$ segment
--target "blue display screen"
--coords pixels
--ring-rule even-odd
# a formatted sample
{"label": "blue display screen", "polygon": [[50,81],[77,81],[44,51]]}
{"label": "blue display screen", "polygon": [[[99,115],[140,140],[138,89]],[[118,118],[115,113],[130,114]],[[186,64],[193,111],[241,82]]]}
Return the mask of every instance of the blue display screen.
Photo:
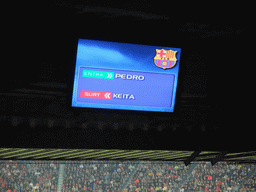
{"label": "blue display screen", "polygon": [[181,49],[179,48],[153,46],[133,44],[112,42],[93,40],[79,39],[78,42],[72,100],[72,107],[97,108],[144,111],[165,112],[173,112],[174,108],[177,84]]}

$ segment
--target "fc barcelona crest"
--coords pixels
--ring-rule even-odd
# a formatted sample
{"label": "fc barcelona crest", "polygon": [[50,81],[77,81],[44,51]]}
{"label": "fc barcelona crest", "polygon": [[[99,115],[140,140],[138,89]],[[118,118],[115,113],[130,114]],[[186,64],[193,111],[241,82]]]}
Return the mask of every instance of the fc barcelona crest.
{"label": "fc barcelona crest", "polygon": [[176,65],[177,60],[176,55],[177,51],[168,50],[160,49],[156,49],[156,54],[154,58],[154,64],[158,67],[165,69],[172,68]]}

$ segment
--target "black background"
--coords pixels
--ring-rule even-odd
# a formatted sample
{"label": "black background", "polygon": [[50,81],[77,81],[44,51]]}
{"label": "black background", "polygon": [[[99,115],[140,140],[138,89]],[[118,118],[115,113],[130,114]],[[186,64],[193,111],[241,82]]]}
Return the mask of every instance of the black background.
{"label": "black background", "polygon": [[[198,3],[159,2],[149,3],[149,1],[105,2],[107,3],[79,1],[52,1],[51,3],[37,2],[26,4],[17,2],[6,5],[2,25],[2,44],[1,93],[6,93],[18,88],[28,88],[30,83],[43,82],[54,82],[65,83],[69,88],[65,90],[70,100],[76,47],[78,38],[93,39],[119,42],[182,48],[177,93],[177,104],[173,114],[145,113],[127,112],[133,114],[158,119],[158,117],[177,117],[181,127],[174,131],[165,127],[161,132],[154,128],[146,132],[139,128],[131,132],[126,128],[113,131],[110,127],[100,131],[94,126],[86,130],[77,128],[67,129],[61,126],[51,130],[46,126],[38,127],[33,129],[29,128],[28,123],[24,123],[17,127],[12,127],[7,123],[2,123],[1,146],[5,147],[82,148],[164,149],[179,150],[195,150],[199,149],[212,150],[246,151],[255,149],[252,119],[253,99],[253,76],[251,68],[253,60],[252,47],[254,41],[252,21],[252,13],[249,9],[250,5],[233,4],[226,6],[220,3]],[[189,121],[193,115],[197,117],[206,115],[201,120],[194,122],[191,130]],[[182,105],[183,95],[191,96],[189,102],[191,106]],[[15,100],[2,99],[1,105],[11,105]],[[26,117],[25,113],[14,113],[11,109],[5,113]],[[204,101],[200,100],[199,95],[206,95]],[[207,124],[206,130],[202,131],[201,126]],[[81,108],[74,113],[79,115],[79,110],[84,112]],[[35,107],[40,111],[39,106],[35,103]],[[129,121],[140,122],[139,119]],[[106,117],[102,116],[102,121]],[[159,120],[156,125],[163,120]],[[126,112],[122,115],[126,116]]]}

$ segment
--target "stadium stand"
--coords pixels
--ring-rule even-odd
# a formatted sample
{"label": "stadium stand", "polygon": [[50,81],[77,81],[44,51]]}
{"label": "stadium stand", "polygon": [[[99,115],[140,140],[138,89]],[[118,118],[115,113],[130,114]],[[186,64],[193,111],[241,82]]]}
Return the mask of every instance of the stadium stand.
{"label": "stadium stand", "polygon": [[[0,168],[1,168],[0,181],[0,191],[7,192],[50,192],[54,191],[63,192],[81,192],[85,191],[110,192],[134,192],[139,191],[143,192],[174,191],[183,192],[210,191],[208,192],[217,191],[221,192],[238,191],[256,191],[256,177],[255,170],[256,166],[252,164],[240,165],[229,165],[225,162],[218,162],[214,167],[208,162],[193,162],[186,167],[183,163],[175,162],[158,163],[156,162],[132,162],[88,161],[64,161],[60,162],[54,161],[29,161],[1,161]],[[58,179],[61,175],[63,176],[63,180]],[[64,169],[61,171],[61,165]]]}

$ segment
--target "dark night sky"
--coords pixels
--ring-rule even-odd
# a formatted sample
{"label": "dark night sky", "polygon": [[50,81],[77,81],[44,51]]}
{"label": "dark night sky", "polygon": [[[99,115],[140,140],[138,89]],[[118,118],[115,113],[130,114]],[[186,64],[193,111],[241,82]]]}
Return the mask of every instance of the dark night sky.
{"label": "dark night sky", "polygon": [[6,58],[1,82],[9,81],[9,84],[2,83],[2,91],[14,90],[17,86],[26,87],[29,83],[40,82],[54,82],[67,83],[67,70],[72,67],[73,54],[76,47],[76,39],[85,38],[112,41],[176,47],[182,48],[178,85],[181,93],[188,94],[206,94],[216,104],[230,110],[230,106],[236,109],[243,106],[238,104],[234,106],[243,95],[249,95],[249,90],[244,87],[242,81],[247,78],[241,77],[247,69],[250,56],[248,46],[253,40],[250,29],[251,13],[248,9],[248,5],[235,4],[229,5],[215,3],[197,3],[193,2],[186,4],[175,2],[168,6],[171,2],[163,1],[150,4],[146,1],[109,2],[105,3],[80,1],[53,1],[49,3],[39,1],[30,4],[19,3],[7,6],[3,28],[7,33],[3,37],[5,49],[4,54]]}
{"label": "dark night sky", "polygon": [[[49,3],[36,1],[28,4],[22,2],[16,3],[11,2],[5,8],[6,12],[2,23],[4,34],[2,38],[4,50],[2,54],[5,59],[1,66],[5,69],[1,71],[1,92],[6,92],[18,88],[26,88],[30,83],[43,82],[51,82],[68,83],[68,71],[72,66],[77,39],[82,38],[131,43],[176,47],[181,48],[180,70],[178,84],[179,93],[190,95],[199,95],[206,94],[213,104],[221,107],[212,119],[226,119],[222,127],[227,127],[231,130],[233,126],[238,126],[237,120],[248,120],[244,116],[250,106],[252,108],[250,97],[252,90],[247,88],[252,82],[253,75],[247,75],[250,71],[252,51],[249,47],[255,42],[251,23],[253,12],[249,10],[250,6],[239,2],[225,5],[215,2],[196,3],[192,1],[188,4],[177,2],[161,1],[150,4],[149,1],[127,1],[101,3],[94,1],[90,2],[82,1],[53,1]],[[243,127],[243,131],[249,131],[249,127],[244,127],[239,124],[239,128]]]}
{"label": "dark night sky", "polygon": [[[244,15],[241,10],[238,15],[236,9],[241,8],[240,5],[225,6],[192,3],[183,5],[174,2],[173,7],[166,6],[166,2],[150,4],[145,1],[133,1],[118,3],[106,3],[100,4],[94,1],[90,3],[83,1],[54,1],[50,3],[15,4],[17,6],[10,6],[10,11],[6,14],[7,18],[13,16],[11,20],[5,21],[7,26],[7,52],[9,53],[8,66],[17,65],[15,78],[25,82],[29,79],[25,76],[30,75],[29,81],[48,81],[65,82],[66,68],[72,60],[74,48],[77,38],[87,38],[134,43],[169,46],[182,48],[181,63],[184,67],[180,75],[187,76],[187,80],[184,80],[184,92],[194,94],[207,92],[207,81],[213,72],[219,72],[221,68],[228,67],[227,58],[233,55],[241,53],[240,47],[245,45],[244,39],[249,15]],[[200,84],[202,88],[194,88],[194,84]]]}

